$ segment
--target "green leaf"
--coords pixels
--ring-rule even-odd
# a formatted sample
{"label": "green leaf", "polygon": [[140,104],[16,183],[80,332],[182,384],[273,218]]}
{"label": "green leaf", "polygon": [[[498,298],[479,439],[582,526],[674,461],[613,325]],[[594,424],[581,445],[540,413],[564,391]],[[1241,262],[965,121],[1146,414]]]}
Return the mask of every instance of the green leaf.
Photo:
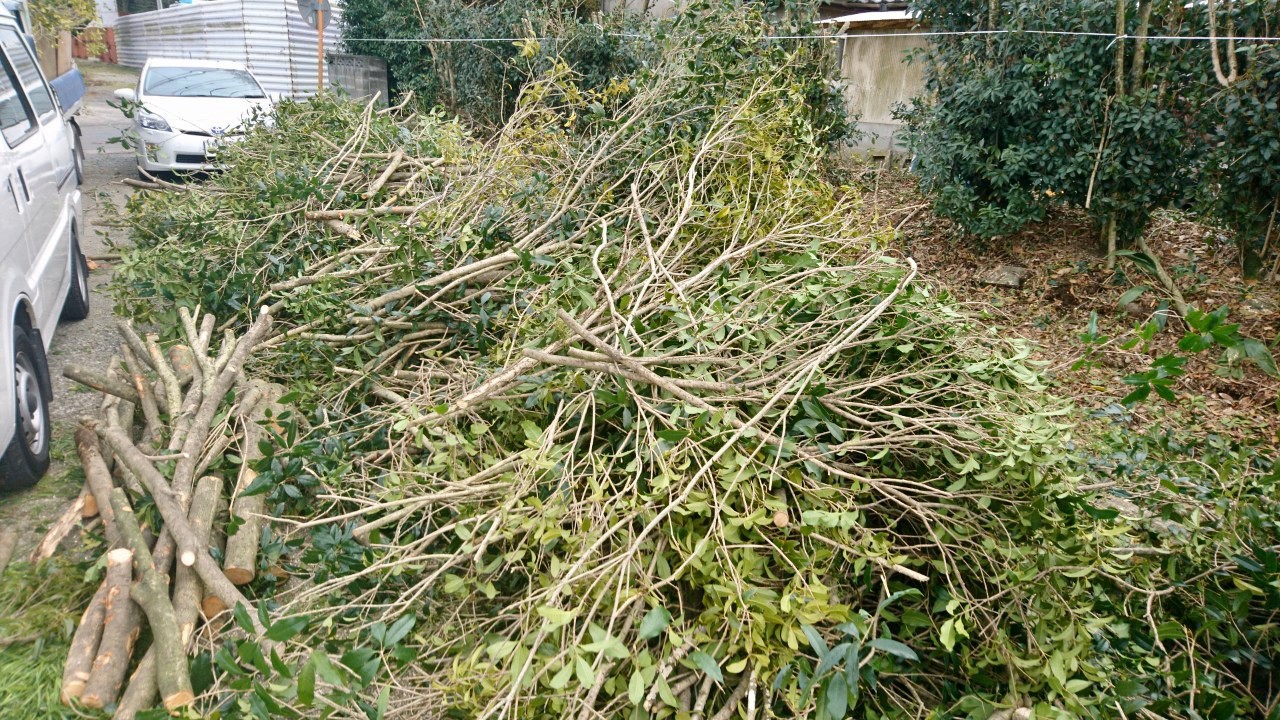
{"label": "green leaf", "polygon": [[1178,347],[1185,352],[1198,353],[1208,348],[1213,344],[1212,335],[1208,333],[1201,334],[1193,333],[1188,333],[1178,342]]}
{"label": "green leaf", "polygon": [[844,675],[836,673],[825,683],[824,694],[828,717],[832,720],[843,720],[848,708],[848,692]]}
{"label": "green leaf", "polygon": [[405,615],[396,621],[387,631],[382,643],[383,647],[392,647],[396,645],[408,635],[412,630],[416,622],[416,617],[412,615]]}
{"label": "green leaf", "polygon": [[945,621],[940,628],[940,640],[942,644],[947,651],[952,651],[956,642],[955,623],[956,618],[952,617]]}
{"label": "green leaf", "polygon": [[1153,274],[1156,273],[1156,265],[1150,256],[1140,252],[1128,250],[1116,251],[1117,256],[1129,257],[1133,262],[1145,271]]}
{"label": "green leaf", "polygon": [[914,650],[902,643],[898,641],[886,638],[876,638],[868,643],[868,646],[906,660],[914,661],[918,660],[918,656]]}
{"label": "green leaf", "polygon": [[1123,398],[1120,402],[1124,405],[1129,406],[1144,400],[1149,396],[1151,389],[1150,385],[1144,385]]}
{"label": "green leaf", "polygon": [[723,674],[717,662],[711,655],[701,650],[697,650],[689,654],[689,659],[696,666],[718,683],[723,683]]}
{"label": "green leaf", "polygon": [[810,645],[820,657],[825,656],[828,651],[828,647],[818,631],[808,624],[800,626]]}
{"label": "green leaf", "polygon": [[664,678],[660,674],[655,679],[658,689],[659,695],[663,702],[670,707],[676,708],[680,707],[679,701]]}
{"label": "green leaf", "polygon": [[905,597],[918,597],[923,595],[918,589],[912,588],[895,592],[880,601],[877,607],[877,614],[878,614],[899,599]]}
{"label": "green leaf", "polygon": [[651,639],[661,634],[669,624],[671,617],[670,613],[663,607],[659,606],[653,608],[646,614],[641,623],[638,632],[637,638],[643,641]]}
{"label": "green leaf", "polygon": [[589,688],[593,686],[595,682],[595,674],[590,664],[582,656],[576,658],[574,665],[576,676],[581,687],[585,688]]}
{"label": "green leaf", "polygon": [[297,698],[299,703],[306,707],[310,707],[314,701],[314,695],[316,668],[316,662],[313,655],[304,665],[298,674],[297,683]]}
{"label": "green leaf", "polygon": [[1273,377],[1280,375],[1274,358],[1266,345],[1254,339],[1246,338],[1240,344],[1246,358],[1250,360],[1266,373]]}
{"label": "green leaf", "polygon": [[1144,285],[1139,285],[1130,289],[1120,296],[1117,302],[1117,306],[1123,307],[1135,301],[1150,288]]}
{"label": "green leaf", "polygon": [[834,667],[837,663],[844,659],[845,654],[849,648],[850,643],[843,643],[836,646],[822,657],[818,665],[815,669],[813,673],[815,677],[821,677]]}
{"label": "green leaf", "polygon": [[377,708],[375,720],[383,720],[386,716],[389,705],[390,691],[390,685],[386,685],[379,694],[377,702]]}
{"label": "green leaf", "polygon": [[631,676],[628,686],[628,700],[635,706],[639,706],[642,702],[644,697],[645,685],[641,672],[637,670]]}
{"label": "green leaf", "polygon": [[550,629],[556,629],[566,624],[574,619],[578,612],[576,608],[572,610],[566,610],[545,606],[541,606],[537,608],[536,612],[546,620]]}
{"label": "green leaf", "polygon": [[272,623],[266,634],[269,639],[278,642],[284,642],[294,637],[308,627],[309,623],[308,619],[303,616],[295,616],[280,619]]}
{"label": "green leaf", "polygon": [[311,658],[315,663],[317,673],[321,679],[330,684],[341,687],[347,683],[345,678],[338,668],[334,666],[325,654],[317,651],[312,654]]}
{"label": "green leaf", "polygon": [[572,662],[568,662],[549,680],[549,687],[557,690],[564,689],[573,673],[574,665]]}
{"label": "green leaf", "polygon": [[233,617],[236,623],[241,629],[247,633],[254,634],[254,627],[252,619],[248,611],[245,607],[243,603],[238,603],[233,610]]}

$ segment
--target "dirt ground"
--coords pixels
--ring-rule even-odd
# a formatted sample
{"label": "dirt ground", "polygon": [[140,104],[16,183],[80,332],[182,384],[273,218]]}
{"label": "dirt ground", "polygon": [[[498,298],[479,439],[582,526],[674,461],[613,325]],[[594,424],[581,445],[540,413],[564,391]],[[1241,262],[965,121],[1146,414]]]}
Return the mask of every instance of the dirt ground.
{"label": "dirt ground", "polygon": [[[1123,377],[1149,369],[1152,359],[1176,350],[1186,329],[1174,315],[1148,347],[1123,348],[1137,326],[1152,318],[1168,296],[1157,280],[1123,257],[1112,272],[1106,271],[1096,229],[1082,211],[1061,208],[1016,235],[985,241],[966,237],[949,220],[935,216],[908,173],[876,167],[853,171],[864,202],[883,222],[898,229],[903,251],[910,253],[929,279],[984,315],[1005,334],[1030,341],[1056,381],[1054,392],[1087,412],[1112,407],[1134,387],[1124,384]],[[1231,309],[1226,322],[1239,324],[1241,334],[1269,345],[1274,355],[1280,355],[1280,285],[1274,282],[1242,280],[1235,244],[1224,230],[1197,223],[1180,213],[1160,211],[1147,228],[1146,240],[1178,285],[1189,305],[1207,312],[1225,305]],[[1246,442],[1280,445],[1280,382],[1249,362],[1226,369],[1221,347],[1192,356],[1176,386],[1174,404],[1152,398],[1132,409],[1135,427],[1171,426],[1218,434]],[[1029,270],[1021,289],[996,288],[981,281],[985,272],[1002,263]],[[1107,339],[1093,348],[1080,338],[1096,312],[1099,334]],[[1123,308],[1118,301],[1129,289],[1139,285],[1151,288]]]}
{"label": "dirt ground", "polygon": [[48,355],[55,398],[51,406],[54,433],[52,443],[53,464],[48,475],[36,487],[23,491],[0,494],[0,527],[18,527],[20,537],[14,558],[24,557],[80,491],[83,483],[72,437],[77,419],[97,412],[101,395],[83,389],[61,376],[65,365],[72,362],[96,368],[106,367],[120,340],[113,326],[112,302],[103,288],[111,276],[111,241],[124,241],[123,232],[108,225],[117,208],[121,208],[132,190],[118,181],[136,175],[133,153],[107,141],[118,135],[128,121],[107,103],[116,88],[133,86],[137,80],[136,70],[101,63],[81,61],[80,66],[86,77],[88,92],[78,118],[85,150],[83,196],[84,228],[79,241],[85,254],[91,259],[91,311],[87,320],[60,323]]}

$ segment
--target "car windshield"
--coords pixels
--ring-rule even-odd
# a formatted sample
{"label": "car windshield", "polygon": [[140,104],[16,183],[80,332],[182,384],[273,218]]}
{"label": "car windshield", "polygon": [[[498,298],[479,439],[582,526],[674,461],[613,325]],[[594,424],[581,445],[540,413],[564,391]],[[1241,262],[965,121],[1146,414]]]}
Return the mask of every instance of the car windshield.
{"label": "car windshield", "polygon": [[148,71],[143,91],[145,95],[175,97],[252,98],[265,98],[261,88],[248,72],[238,70],[211,68],[157,67]]}

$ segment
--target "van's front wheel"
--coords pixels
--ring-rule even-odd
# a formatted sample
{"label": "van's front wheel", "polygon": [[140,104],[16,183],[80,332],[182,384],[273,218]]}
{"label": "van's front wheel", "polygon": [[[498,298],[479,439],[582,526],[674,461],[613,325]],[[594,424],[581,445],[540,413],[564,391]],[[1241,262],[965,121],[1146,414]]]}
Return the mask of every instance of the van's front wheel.
{"label": "van's front wheel", "polygon": [[0,489],[8,490],[24,488],[35,484],[46,472],[50,463],[50,419],[48,407],[48,370],[43,350],[36,335],[19,326],[15,326],[13,342],[14,375],[13,379],[15,424],[14,432],[8,448],[0,458]]}

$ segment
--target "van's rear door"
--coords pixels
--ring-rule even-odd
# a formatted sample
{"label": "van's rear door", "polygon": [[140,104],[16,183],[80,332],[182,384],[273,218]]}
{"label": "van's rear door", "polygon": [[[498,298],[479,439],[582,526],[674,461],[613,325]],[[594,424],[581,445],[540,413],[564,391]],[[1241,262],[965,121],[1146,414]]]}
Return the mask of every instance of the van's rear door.
{"label": "van's rear door", "polygon": [[31,248],[30,280],[35,289],[34,303],[40,326],[55,322],[69,278],[69,236],[72,219],[65,197],[76,190],[72,145],[67,128],[28,44],[13,26],[0,26],[0,46],[7,61],[11,79],[16,81],[29,113],[36,120],[35,135],[23,141],[22,145],[31,145],[27,181],[35,201],[27,218],[27,238]]}
{"label": "van's rear door", "polygon": [[[0,199],[0,264],[3,268],[6,279],[5,285],[13,289],[15,274],[22,277],[19,290],[27,290],[25,278],[32,259],[27,233],[28,222],[35,210],[34,177],[39,172],[37,166],[48,163],[36,119],[27,104],[19,88],[16,77],[4,56],[0,53],[0,135],[4,139],[0,143]],[[4,306],[0,311],[7,313],[13,309]]]}

